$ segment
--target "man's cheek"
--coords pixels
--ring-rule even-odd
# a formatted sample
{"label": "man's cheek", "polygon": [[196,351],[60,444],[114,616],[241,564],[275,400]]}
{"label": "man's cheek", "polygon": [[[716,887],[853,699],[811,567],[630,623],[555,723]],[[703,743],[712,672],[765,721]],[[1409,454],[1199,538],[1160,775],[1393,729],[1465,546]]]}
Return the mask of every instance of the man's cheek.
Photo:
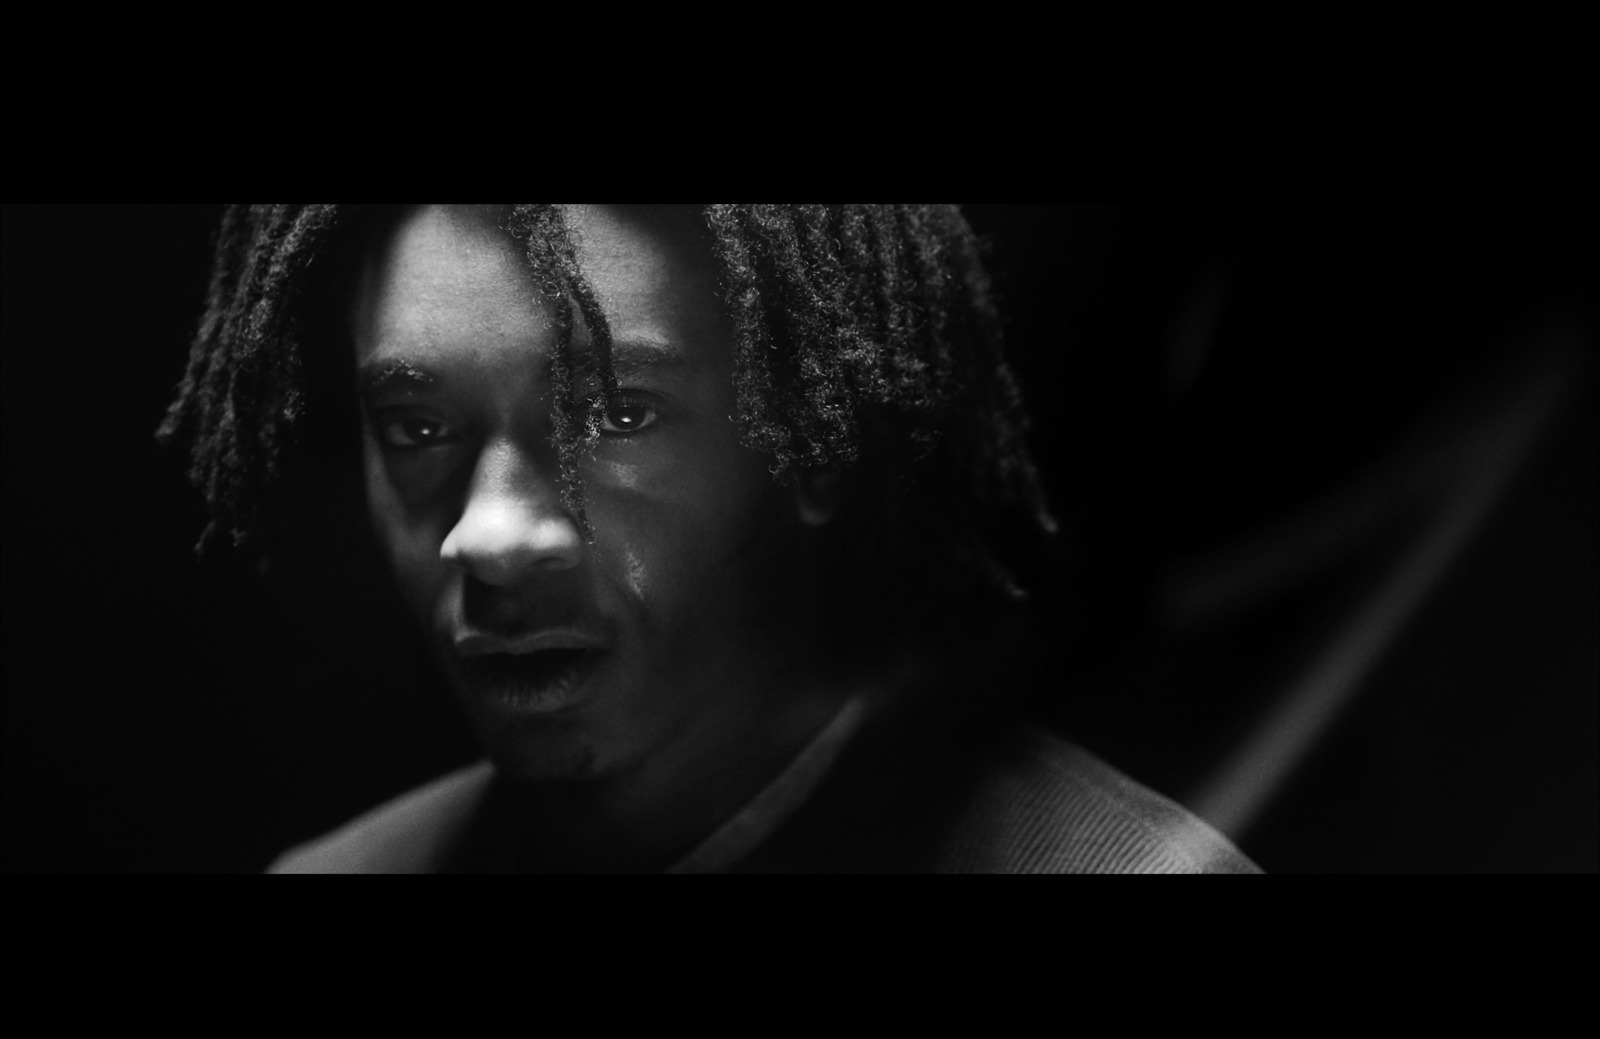
{"label": "man's cheek", "polygon": [[670,523],[662,522],[636,524],[620,522],[613,512],[609,517],[602,510],[591,507],[590,512],[597,538],[589,548],[594,564],[605,580],[637,611],[650,609],[660,601],[663,583],[670,586],[676,565],[689,551],[689,547],[673,536]]}
{"label": "man's cheek", "polygon": [[443,586],[444,568],[440,558],[440,548],[444,534],[439,524],[429,517],[411,515],[392,497],[380,492],[369,496],[369,516],[375,538],[390,568],[394,580],[404,600],[414,615],[425,616],[430,613]]}

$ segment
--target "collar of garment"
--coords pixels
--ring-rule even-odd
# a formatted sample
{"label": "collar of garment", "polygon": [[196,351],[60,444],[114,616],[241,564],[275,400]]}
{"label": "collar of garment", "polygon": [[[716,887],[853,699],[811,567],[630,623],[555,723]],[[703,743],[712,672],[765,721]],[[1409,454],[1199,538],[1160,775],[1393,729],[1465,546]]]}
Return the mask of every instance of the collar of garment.
{"label": "collar of garment", "polygon": [[806,801],[830,771],[841,753],[860,728],[865,711],[863,697],[857,696],[846,701],[830,722],[800,751],[785,769],[721,826],[665,872],[672,874],[717,873],[729,870],[764,841]]}

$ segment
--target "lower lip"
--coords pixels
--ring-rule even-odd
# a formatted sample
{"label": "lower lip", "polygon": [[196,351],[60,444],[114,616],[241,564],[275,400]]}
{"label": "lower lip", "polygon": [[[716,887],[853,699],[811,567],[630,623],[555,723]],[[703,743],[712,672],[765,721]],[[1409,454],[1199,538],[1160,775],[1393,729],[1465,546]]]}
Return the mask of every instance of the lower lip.
{"label": "lower lip", "polygon": [[464,685],[481,701],[499,710],[520,715],[550,715],[571,709],[581,703],[589,689],[589,679],[599,661],[600,652],[591,650],[551,666],[543,666],[532,660],[476,658],[463,662]]}

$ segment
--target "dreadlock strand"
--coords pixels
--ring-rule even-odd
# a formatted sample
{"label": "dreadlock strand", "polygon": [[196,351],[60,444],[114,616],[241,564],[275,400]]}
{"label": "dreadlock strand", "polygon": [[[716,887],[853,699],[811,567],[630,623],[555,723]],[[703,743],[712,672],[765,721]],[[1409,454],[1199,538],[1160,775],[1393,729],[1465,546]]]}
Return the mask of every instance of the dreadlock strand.
{"label": "dreadlock strand", "polygon": [[957,352],[951,348],[950,326],[953,309],[946,267],[943,238],[932,217],[933,206],[905,206],[900,209],[901,230],[912,269],[911,283],[919,298],[916,306],[923,325],[923,338],[929,345],[914,371],[906,373],[907,389],[937,399],[943,405],[958,387],[952,384],[957,375],[953,360]]}
{"label": "dreadlock strand", "polygon": [[773,415],[774,384],[771,362],[774,346],[766,321],[759,285],[738,208],[730,205],[708,206],[705,217],[714,235],[714,249],[722,271],[735,328],[735,385],[739,425],[745,445],[776,457],[771,469],[776,477],[783,478],[790,469],[786,454],[792,435]]}
{"label": "dreadlock strand", "polygon": [[590,352],[600,390],[594,405],[588,411],[585,422],[585,436],[591,444],[598,438],[600,418],[612,404],[619,390],[614,368],[612,335],[609,323],[588,278],[583,274],[576,257],[576,246],[560,208],[551,207],[549,217],[553,250],[566,290],[578,303],[580,313],[590,334]]}
{"label": "dreadlock strand", "polygon": [[1039,472],[1025,444],[1031,424],[1017,380],[1003,353],[1000,318],[994,304],[990,282],[975,238],[969,235],[956,239],[958,265],[967,289],[965,303],[977,320],[977,340],[986,362],[992,366],[993,380],[989,406],[981,410],[990,429],[979,441],[989,446],[993,455],[993,468],[1000,478],[999,498],[1025,506],[1037,528],[1052,537],[1060,528],[1048,501]]}
{"label": "dreadlock strand", "polygon": [[769,276],[779,303],[775,313],[783,318],[782,330],[788,342],[786,351],[793,358],[794,396],[811,407],[792,404],[785,409],[790,424],[805,426],[805,455],[800,461],[803,466],[816,467],[855,461],[857,437],[855,422],[857,402],[847,354],[842,353],[833,335],[829,315],[800,244],[794,211],[775,207],[757,207],[752,218],[762,236],[769,259]]}
{"label": "dreadlock strand", "polygon": [[556,240],[565,236],[558,211],[553,205],[517,206],[518,231],[527,236],[526,254],[542,296],[552,309],[557,336],[550,364],[554,403],[555,445],[561,479],[563,505],[576,517],[585,538],[592,539],[593,532],[587,518],[585,493],[578,466],[581,436],[574,393],[574,362],[572,352],[574,321],[572,297],[562,273]]}

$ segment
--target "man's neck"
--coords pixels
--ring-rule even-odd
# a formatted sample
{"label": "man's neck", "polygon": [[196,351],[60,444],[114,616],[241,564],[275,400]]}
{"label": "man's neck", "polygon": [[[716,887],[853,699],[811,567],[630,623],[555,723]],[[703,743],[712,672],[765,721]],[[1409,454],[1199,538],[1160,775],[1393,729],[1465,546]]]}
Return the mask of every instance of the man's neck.
{"label": "man's neck", "polygon": [[514,796],[514,868],[520,872],[658,872],[678,861],[776,779],[860,689],[848,684],[813,681],[777,697],[729,696],[728,703],[748,706],[706,714],[665,753],[654,755],[632,767],[597,779],[531,784],[517,789]]}

